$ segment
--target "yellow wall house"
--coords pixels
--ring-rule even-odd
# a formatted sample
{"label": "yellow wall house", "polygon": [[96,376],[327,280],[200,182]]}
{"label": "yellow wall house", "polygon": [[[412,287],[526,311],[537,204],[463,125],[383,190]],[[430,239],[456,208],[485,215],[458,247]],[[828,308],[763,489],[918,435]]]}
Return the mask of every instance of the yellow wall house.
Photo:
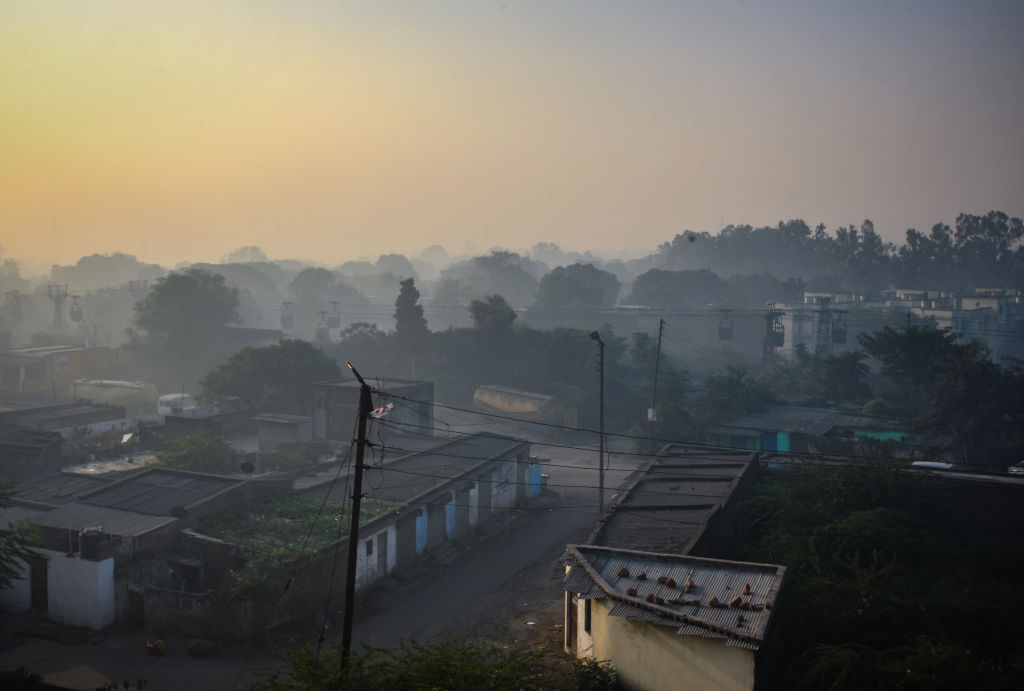
{"label": "yellow wall house", "polygon": [[591,657],[612,663],[626,687],[642,691],[667,690],[743,690],[770,688],[774,679],[773,611],[783,580],[785,567],[581,545],[569,545],[563,558],[566,565],[565,650],[579,658]]}
{"label": "yellow wall house", "polygon": [[104,347],[88,348],[70,345],[56,345],[54,346],[26,347],[11,350],[7,353],[23,358],[24,362],[16,376],[4,378],[11,380],[11,385],[4,387],[31,393],[67,393],[71,391],[73,382],[78,379],[106,379],[115,377],[117,366],[116,350]]}

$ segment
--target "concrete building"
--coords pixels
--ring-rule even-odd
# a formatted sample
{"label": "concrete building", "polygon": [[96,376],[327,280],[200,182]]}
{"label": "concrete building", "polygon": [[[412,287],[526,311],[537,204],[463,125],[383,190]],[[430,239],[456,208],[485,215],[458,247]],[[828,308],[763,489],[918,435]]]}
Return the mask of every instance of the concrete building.
{"label": "concrete building", "polygon": [[626,687],[651,691],[685,689],[697,691],[735,691],[770,688],[775,679],[774,610],[786,571],[783,566],[717,560],[688,556],[569,544],[562,559],[567,571],[562,585],[565,592],[565,650],[577,658],[592,657],[612,663]]}
{"label": "concrete building", "polygon": [[257,428],[259,452],[274,451],[283,446],[293,445],[312,440],[312,418],[305,416],[301,416],[278,413],[266,413],[253,417]]}
{"label": "concrete building", "polygon": [[61,465],[62,436],[54,432],[19,425],[0,422],[0,475],[9,480],[15,481],[31,479],[57,472]]}
{"label": "concrete building", "polygon": [[[354,436],[355,422],[357,418],[360,392],[360,383],[353,378],[314,383],[313,438],[349,442]],[[434,387],[432,382],[397,379],[383,379],[370,382],[374,389],[380,392],[374,395],[381,403],[392,399],[396,406],[388,416],[389,425],[408,426],[408,432],[431,435],[433,424]]]}
{"label": "concrete building", "polygon": [[772,405],[760,412],[746,413],[724,424],[710,428],[704,433],[708,444],[755,450],[810,453],[861,454],[869,453],[876,444],[885,442],[912,443],[916,437],[910,420],[845,412],[829,408]]}
{"label": "concrete building", "polygon": [[[529,456],[529,443],[515,438],[493,435],[467,435],[428,449],[409,453],[400,448],[389,452],[397,455],[391,460],[384,459],[369,468],[365,499],[389,506],[389,510],[360,526],[360,547],[356,583],[358,589],[393,571],[407,566],[445,542],[457,540],[493,515],[507,511],[540,490],[540,465]],[[316,488],[303,493],[313,502],[323,501],[323,489]],[[344,491],[336,484],[330,499],[342,500]]]}
{"label": "concrete building", "polygon": [[12,349],[0,355],[0,388],[31,393],[67,394],[72,388],[75,379],[106,379],[115,377],[117,368],[117,355],[114,349],[102,347],[89,348],[73,345],[56,345]]}

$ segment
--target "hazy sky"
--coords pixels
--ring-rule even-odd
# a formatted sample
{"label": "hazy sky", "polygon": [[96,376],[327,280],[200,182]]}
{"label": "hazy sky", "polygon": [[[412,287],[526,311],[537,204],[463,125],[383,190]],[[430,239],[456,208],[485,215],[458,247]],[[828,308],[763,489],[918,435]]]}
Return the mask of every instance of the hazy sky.
{"label": "hazy sky", "polygon": [[771,224],[794,216],[833,227],[871,218],[884,236],[900,241],[906,228],[953,221],[958,211],[1024,213],[1024,3],[1018,0],[605,2],[384,2],[300,1],[282,2],[34,2],[0,3],[0,243],[9,257],[66,263],[90,252],[125,251],[149,261],[214,260],[239,245],[257,244],[272,257],[300,257],[327,262],[390,251],[415,254],[428,245],[523,248],[545,240],[573,249],[646,251],[685,229],[717,231],[723,223]]}

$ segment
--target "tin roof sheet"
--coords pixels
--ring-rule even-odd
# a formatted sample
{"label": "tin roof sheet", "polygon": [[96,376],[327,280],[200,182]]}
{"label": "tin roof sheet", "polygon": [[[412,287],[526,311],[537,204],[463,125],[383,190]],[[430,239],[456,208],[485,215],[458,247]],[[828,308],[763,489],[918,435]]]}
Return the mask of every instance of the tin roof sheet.
{"label": "tin roof sheet", "polygon": [[[754,649],[765,639],[772,612],[784,579],[785,568],[778,565],[748,563],[584,545],[569,545],[562,560],[571,567],[563,582],[563,589],[572,593],[585,584],[590,597],[610,598],[614,603],[609,614],[656,625],[674,627],[678,634],[727,639],[733,643]],[[600,589],[601,595],[594,595],[592,588]]]}
{"label": "tin roof sheet", "polygon": [[735,488],[755,459],[751,453],[703,449],[681,445],[669,445],[646,465],[635,473],[611,505],[588,541],[589,544],[661,552],[685,552],[701,531],[712,515],[729,500]]}
{"label": "tin roof sheet", "polygon": [[55,505],[65,504],[75,500],[80,496],[110,484],[112,480],[98,477],[88,476],[72,473],[64,472],[42,478],[18,483],[10,492],[11,499]]}
{"label": "tin roof sheet", "polygon": [[171,516],[155,516],[117,509],[74,502],[40,514],[32,519],[33,523],[45,527],[78,532],[87,528],[100,527],[107,534],[119,536],[140,536],[159,528],[178,521]]}
{"label": "tin roof sheet", "polygon": [[133,475],[83,495],[80,501],[94,505],[158,516],[169,516],[173,507],[191,507],[214,498],[224,491],[242,483],[242,480],[225,477],[161,468],[155,468]]}
{"label": "tin roof sheet", "polygon": [[[377,462],[368,455],[364,477],[365,496],[376,499],[405,503],[422,494],[467,475],[468,471],[485,462],[500,458],[509,458],[511,453],[526,443],[519,439],[497,435],[466,435],[425,450],[413,450],[403,447],[383,446],[385,461]],[[340,501],[344,500],[346,490],[344,482],[336,482],[332,491],[330,499]],[[316,498],[320,499],[323,495],[316,492]],[[389,455],[394,460],[386,460]]]}

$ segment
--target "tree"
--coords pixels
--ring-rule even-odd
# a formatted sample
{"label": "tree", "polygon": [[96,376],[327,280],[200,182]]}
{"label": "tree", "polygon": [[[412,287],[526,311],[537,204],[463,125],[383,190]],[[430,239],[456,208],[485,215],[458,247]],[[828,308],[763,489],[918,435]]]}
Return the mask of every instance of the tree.
{"label": "tree", "polygon": [[576,264],[557,267],[541,279],[535,303],[536,308],[549,309],[605,308],[615,306],[621,286],[617,277],[590,264]]}
{"label": "tree", "polygon": [[731,300],[732,288],[717,275],[706,269],[678,271],[669,271],[658,269],[652,269],[637,277],[630,296],[626,300],[627,304],[643,305],[659,309],[672,309],[684,307],[705,307],[710,303],[727,303]]}
{"label": "tree", "polygon": [[171,274],[158,280],[142,300],[135,304],[135,325],[147,333],[150,338],[160,349],[178,352],[193,352],[206,348],[225,325],[242,321],[237,313],[238,291],[226,285],[224,276],[197,269],[190,269],[184,272]]}
{"label": "tree", "polygon": [[[32,549],[37,543],[38,536],[35,528],[24,520],[16,523],[12,523],[7,527],[0,527],[0,589],[10,588],[15,580],[23,577],[24,571],[23,565],[36,554]],[[0,509],[8,506],[6,493],[0,490]],[[8,524],[5,519],[0,526]]]}
{"label": "tree", "polygon": [[209,401],[236,399],[242,403],[285,413],[307,415],[311,414],[313,382],[335,379],[341,375],[337,362],[306,341],[286,339],[277,344],[265,347],[247,347],[233,354],[227,362],[210,371],[201,381],[202,398]]}
{"label": "tree", "polygon": [[473,320],[473,328],[478,331],[489,333],[505,333],[511,331],[513,323],[518,316],[501,294],[493,294],[481,299],[471,300],[469,310]]}
{"label": "tree", "polygon": [[411,345],[421,343],[426,339],[429,334],[423,308],[419,303],[420,294],[415,286],[413,277],[402,281],[400,291],[395,303],[395,309],[394,316],[396,324],[396,335],[401,342]]}
{"label": "tree", "polygon": [[202,472],[227,474],[239,472],[236,455],[226,440],[206,430],[201,430],[187,436],[176,439],[168,443],[164,449],[156,451],[154,455],[158,458],[162,466],[178,469]]}
{"label": "tree", "polygon": [[264,251],[257,246],[242,246],[223,256],[220,262],[225,264],[236,263],[260,263],[267,262],[268,258]]}
{"label": "tree", "polygon": [[895,403],[911,414],[920,413],[926,401],[930,398],[937,383],[936,370],[955,353],[957,336],[949,328],[939,329],[929,327],[910,326],[899,331],[887,326],[877,332],[858,334],[858,341],[868,354],[881,363],[880,373],[888,378],[893,385],[889,395],[895,399]]}

